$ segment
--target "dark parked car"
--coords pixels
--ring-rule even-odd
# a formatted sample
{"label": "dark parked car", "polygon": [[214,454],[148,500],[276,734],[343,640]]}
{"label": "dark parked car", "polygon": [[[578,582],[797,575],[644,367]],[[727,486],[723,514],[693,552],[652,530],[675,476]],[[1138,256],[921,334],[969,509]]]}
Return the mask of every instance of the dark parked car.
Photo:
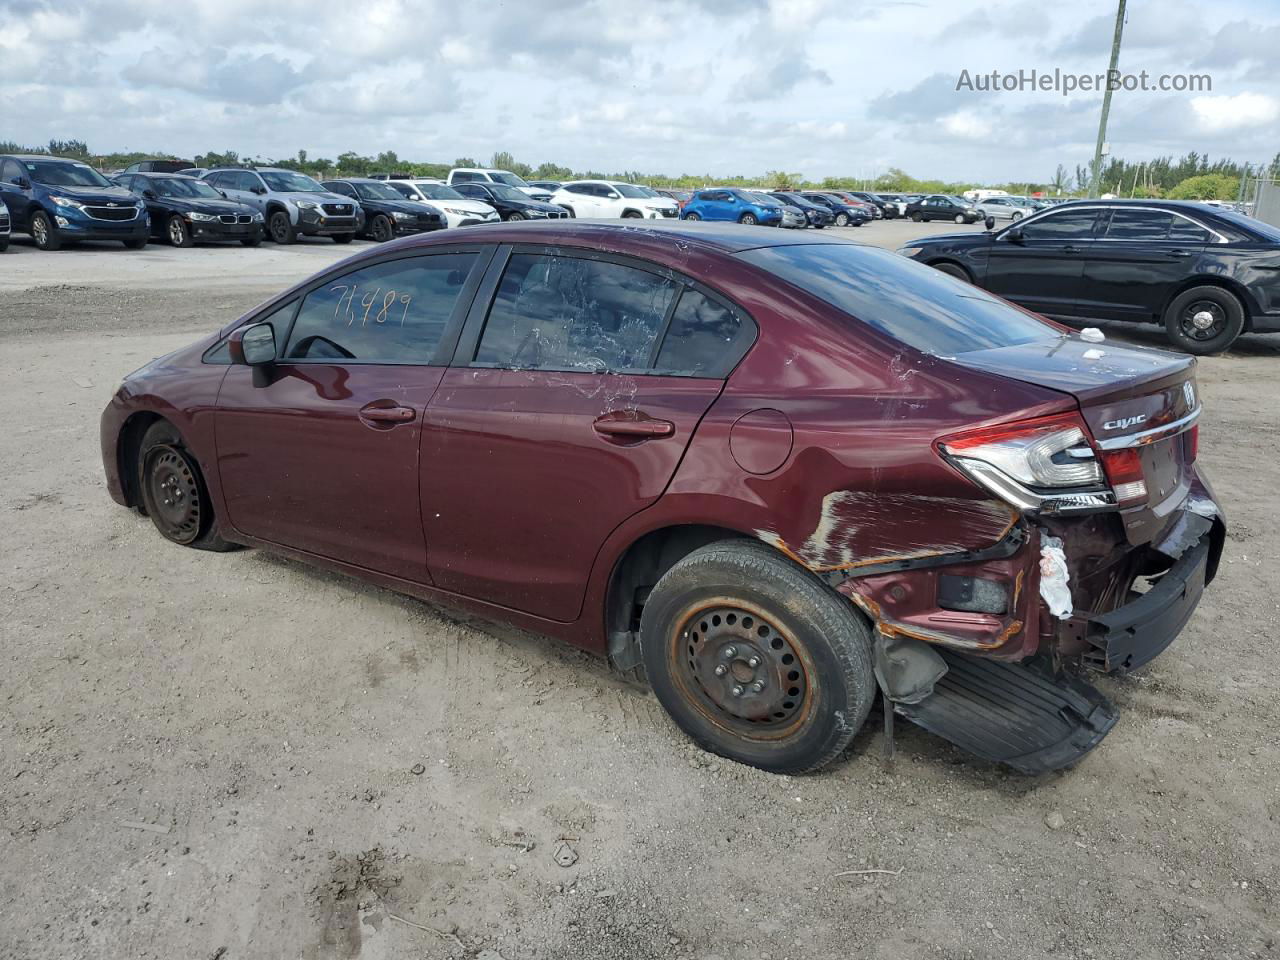
{"label": "dark parked car", "polygon": [[120,174],[149,173],[179,173],[194,169],[192,161],[177,159],[152,159],[129,164]]}
{"label": "dark parked car", "polygon": [[810,771],[839,757],[863,724],[879,688],[892,710],[976,753],[1029,772],[1075,763],[1117,722],[1115,707],[1080,675],[1083,668],[1125,672],[1160,654],[1183,628],[1217,569],[1225,527],[1196,457],[1199,402],[1191,357],[1108,344],[1106,363],[1090,360],[1093,344],[973,287],[887,251],[813,232],[663,220],[621,225],[566,220],[407,237],[332,266],[198,341],[127,376],[101,417],[102,451],[110,496],[145,512],[167,540],[209,550],[258,545],[388,587],[557,637],[608,657],[619,671],[648,682],[678,725],[706,749],[776,772]]}
{"label": "dark parked car", "polygon": [[880,217],[884,219],[893,219],[899,217],[899,209],[896,203],[882,198],[872,193],[861,191],[848,191],[849,195],[871,205],[880,213]]}
{"label": "dark parked car", "polygon": [[263,234],[263,216],[248,205],[227,199],[218,191],[203,181],[177,174],[121,174],[114,181],[143,199],[151,222],[151,237],[165,239],[174,246],[187,247],[198,241],[216,240],[237,241],[246,246],[255,247],[261,243]]}
{"label": "dark parked car", "polygon": [[916,222],[942,220],[947,220],[959,223],[973,223],[983,219],[983,215],[971,204],[961,198],[937,194],[922,197],[906,205],[906,216]]}
{"label": "dark parked car", "polygon": [[40,250],[56,251],[66,242],[85,240],[118,240],[131,249],[140,249],[147,244],[150,226],[144,203],[124,188],[109,181],[93,168],[77,160],[41,155],[0,155],[0,198],[10,210],[11,230],[29,233]]}
{"label": "dark parked car", "polygon": [[1121,320],[1163,324],[1170,341],[1190,353],[1207,354],[1224,351],[1243,332],[1280,332],[1280,229],[1229,210],[1212,209],[1195,202],[1114,200],[1060,203],[997,232],[927,237],[908,244],[900,252],[984,288],[1036,312],[1057,317]]}
{"label": "dark parked car", "polygon": [[785,191],[777,191],[768,194],[780,202],[788,204],[798,210],[805,216],[808,225],[818,229],[835,224],[835,214],[826,206],[815,202],[795,192]]}
{"label": "dark parked car", "polygon": [[11,231],[11,224],[10,215],[7,207],[1,199],[0,202],[0,254],[7,250],[9,243]]}
{"label": "dark parked car", "polygon": [[446,228],[447,224],[441,212],[432,206],[407,199],[385,182],[360,178],[347,178],[339,180],[326,180],[321,183],[328,191],[355,199],[365,212],[364,229],[358,235],[379,242],[389,241],[399,235],[431,231]]}
{"label": "dark parked car", "polygon": [[675,201],[679,210],[683,210],[684,208],[693,197],[694,191],[692,190],[673,188],[658,188],[655,192],[662,196]]}
{"label": "dark parked car", "polygon": [[498,182],[457,182],[449,185],[458,193],[467,198],[481,201],[494,207],[504,221],[518,221],[532,219],[557,219],[568,218],[572,215],[561,206],[534,199],[519,189]]}
{"label": "dark parked car", "polygon": [[851,225],[859,227],[872,219],[865,206],[853,206],[845,200],[833,194],[814,191],[805,191],[799,195],[814,203],[824,206],[832,213],[834,225],[843,227]]}

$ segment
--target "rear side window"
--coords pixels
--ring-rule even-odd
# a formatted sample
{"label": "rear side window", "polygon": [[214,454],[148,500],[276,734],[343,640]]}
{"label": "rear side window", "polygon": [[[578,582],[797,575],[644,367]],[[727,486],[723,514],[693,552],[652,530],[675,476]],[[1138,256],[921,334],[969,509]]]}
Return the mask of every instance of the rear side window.
{"label": "rear side window", "polygon": [[400,259],[374,265],[329,281],[307,294],[290,334],[284,359],[431,364],[451,319],[460,294],[477,256],[473,253],[456,253]]}
{"label": "rear side window", "polygon": [[653,348],[677,290],[675,283],[656,274],[613,262],[545,254],[516,254],[509,258],[475,355],[476,363],[525,369],[604,371],[649,368]]}
{"label": "rear side window", "polygon": [[726,359],[735,359],[740,355],[743,342],[750,333],[739,316],[730,308],[694,289],[684,289],[673,315],[656,361],[657,372],[702,377],[719,377],[727,374]]}
{"label": "rear side window", "polygon": [[841,311],[922,352],[946,357],[963,353],[1062,337],[1054,328],[972,286],[890,252],[858,244],[799,244],[742,251],[737,256],[828,302]]}
{"label": "rear side window", "polygon": [[450,179],[450,183],[463,183],[477,181],[482,181],[486,179],[485,175],[471,172],[455,172]]}
{"label": "rear side window", "polygon": [[1175,241],[1186,242],[1207,243],[1212,237],[1208,229],[1180,216],[1173,216],[1168,239]]}
{"label": "rear side window", "polygon": [[1173,217],[1170,213],[1162,211],[1125,209],[1121,208],[1112,211],[1110,223],[1107,230],[1106,237],[1113,240],[1165,240],[1168,236]]}
{"label": "rear side window", "polygon": [[1082,209],[1057,212],[1029,222],[1021,228],[1023,235],[1026,239],[1049,240],[1084,238],[1091,236],[1097,213],[1097,209]]}

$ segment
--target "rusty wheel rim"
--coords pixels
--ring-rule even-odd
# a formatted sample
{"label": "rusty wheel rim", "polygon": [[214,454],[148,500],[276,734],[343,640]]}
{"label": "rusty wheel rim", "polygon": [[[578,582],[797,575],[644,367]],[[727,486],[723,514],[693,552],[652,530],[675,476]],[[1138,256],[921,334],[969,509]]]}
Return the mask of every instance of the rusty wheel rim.
{"label": "rusty wheel rim", "polygon": [[804,724],[810,714],[814,695],[810,679],[811,665],[806,650],[763,609],[736,599],[720,598],[694,606],[678,617],[669,648],[670,669],[686,699],[714,724],[738,736],[755,740],[777,740],[790,736]]}

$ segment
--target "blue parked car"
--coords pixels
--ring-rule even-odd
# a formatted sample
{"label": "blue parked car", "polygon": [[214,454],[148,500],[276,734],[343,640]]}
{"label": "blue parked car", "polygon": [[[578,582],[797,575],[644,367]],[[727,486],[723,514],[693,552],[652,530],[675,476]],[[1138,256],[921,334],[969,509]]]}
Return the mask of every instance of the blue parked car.
{"label": "blue parked car", "polygon": [[149,217],[143,201],[121,186],[113,184],[88,165],[77,160],[41,155],[0,155],[0,199],[10,210],[12,231],[29,233],[39,249],[52,251],[60,248],[64,242],[82,240],[119,240],[132,250],[146,246],[150,229]]}
{"label": "blue parked car", "polygon": [[681,220],[734,221],[745,224],[757,224],[769,226],[779,226],[783,218],[783,206],[774,200],[756,192],[734,188],[712,188],[697,190],[681,212]]}

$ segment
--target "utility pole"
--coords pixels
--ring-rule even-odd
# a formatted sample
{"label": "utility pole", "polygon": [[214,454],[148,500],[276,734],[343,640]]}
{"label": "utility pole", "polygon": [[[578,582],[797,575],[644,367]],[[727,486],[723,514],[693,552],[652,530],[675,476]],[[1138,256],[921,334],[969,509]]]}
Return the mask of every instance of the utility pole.
{"label": "utility pole", "polygon": [[1112,92],[1110,81],[1112,77],[1116,73],[1125,15],[1126,0],[1118,0],[1118,6],[1106,85],[1104,94],[1098,134],[1090,182],[1089,196],[1093,198],[1098,197],[1102,159]]}

